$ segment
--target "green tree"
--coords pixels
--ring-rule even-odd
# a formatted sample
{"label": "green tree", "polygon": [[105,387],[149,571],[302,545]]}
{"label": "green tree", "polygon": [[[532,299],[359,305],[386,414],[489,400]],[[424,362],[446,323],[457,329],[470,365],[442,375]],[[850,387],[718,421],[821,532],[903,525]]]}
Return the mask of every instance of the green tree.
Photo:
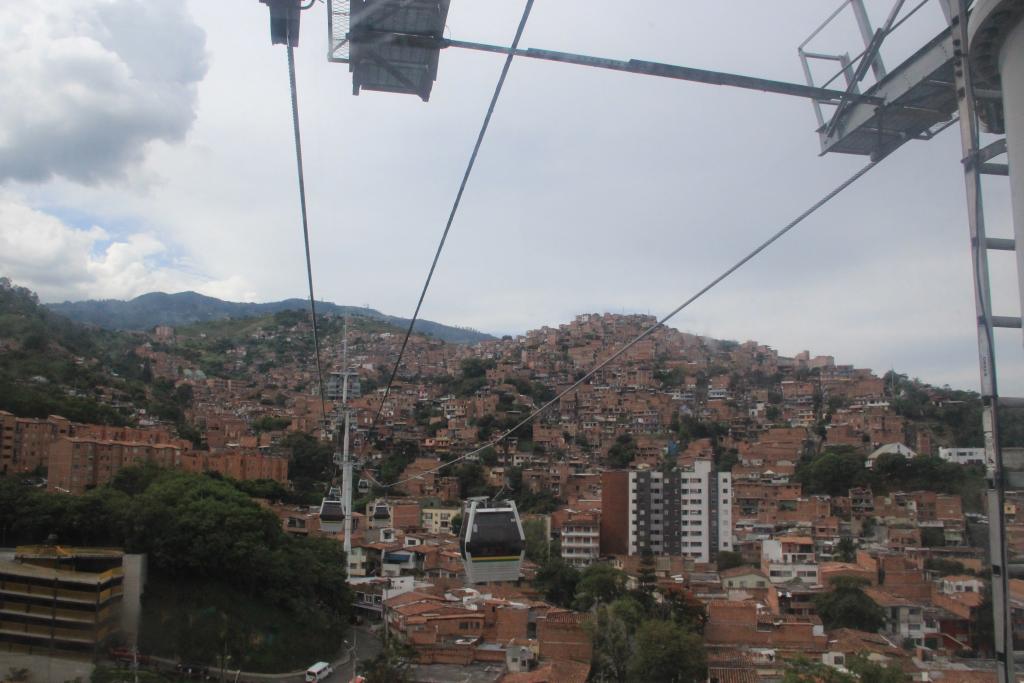
{"label": "green tree", "polygon": [[319,441],[310,435],[303,433],[294,433],[286,435],[279,444],[289,453],[289,476],[297,488],[301,490],[311,490],[317,482],[329,481],[332,473],[334,447],[330,444]]}
{"label": "green tree", "polygon": [[644,547],[642,551],[638,569],[638,576],[639,590],[649,595],[653,593],[656,583],[656,567],[654,554],[648,547]]}
{"label": "green tree", "polygon": [[548,558],[550,546],[550,540],[546,531],[546,526],[544,521],[540,519],[529,519],[522,522],[526,548],[526,557],[536,563],[541,564],[545,562]]}
{"label": "green tree", "polygon": [[209,665],[231,656],[233,662],[244,661],[263,670],[292,670],[311,657],[331,658],[346,628],[352,600],[346,581],[346,559],[340,542],[325,538],[294,538],[283,533],[276,515],[264,510],[227,480],[153,468],[125,469],[111,483],[80,496],[50,494],[10,480],[0,481],[0,525],[7,545],[42,542],[51,533],[66,545],[113,546],[148,555],[147,607],[142,638],[143,646],[165,657],[189,652]]}
{"label": "green tree", "polygon": [[623,683],[627,682],[628,664],[632,649],[630,628],[624,620],[614,612],[611,606],[599,606],[596,612],[595,619],[587,624],[593,645],[592,664],[592,679]]}
{"label": "green tree", "polygon": [[453,476],[459,480],[460,497],[465,498],[488,495],[491,493],[491,488],[488,486],[483,467],[479,462],[465,461],[454,468]]}
{"label": "green tree", "polygon": [[629,680],[671,683],[693,683],[706,680],[707,670],[706,655],[701,637],[696,634],[687,632],[678,625],[668,621],[652,620],[642,624],[636,633],[634,651],[629,660],[628,669]]}
{"label": "green tree", "polygon": [[972,634],[972,645],[976,651],[988,654],[992,653],[995,640],[994,618],[991,585],[986,585],[983,601],[977,611],[978,619]]}
{"label": "green tree", "polygon": [[277,416],[264,416],[254,421],[251,426],[254,431],[258,433],[262,432],[277,431],[283,430],[290,426],[292,421],[291,417]]}
{"label": "green tree", "polygon": [[960,575],[972,573],[961,562],[940,558],[927,558],[925,561],[925,569],[936,572],[941,576]]}
{"label": "green tree", "polygon": [[463,377],[468,378],[477,378],[484,377],[488,368],[493,367],[493,363],[484,360],[479,358],[467,358],[461,361],[461,369]]}
{"label": "green tree", "polygon": [[717,559],[717,566],[719,571],[724,571],[733,568],[745,565],[742,555],[738,552],[728,551],[719,551]]}
{"label": "green tree", "polygon": [[731,472],[733,468],[739,461],[739,455],[737,449],[731,449],[724,450],[717,456],[716,467],[721,472]]}
{"label": "green tree", "polygon": [[[498,460],[498,455],[493,447],[486,447],[478,455],[480,462],[489,467],[497,466]],[[480,436],[480,440],[486,440],[490,438],[489,434],[486,436]]]}
{"label": "green tree", "polygon": [[636,453],[636,445],[631,434],[626,433],[619,436],[609,450],[607,460],[610,467],[620,469],[627,468],[634,458]]}
{"label": "green tree", "polygon": [[847,536],[843,536],[837,544],[835,548],[835,553],[839,560],[843,562],[852,562],[855,560],[856,556],[857,545],[851,537]]}
{"label": "green tree", "polygon": [[847,663],[847,667],[857,676],[862,683],[908,683],[912,678],[896,664],[885,664],[869,660],[862,656],[854,655]]}
{"label": "green tree", "polygon": [[833,667],[801,657],[788,661],[783,683],[907,683],[912,679],[897,664],[887,664],[871,661],[862,656],[852,655],[846,662],[847,673]]}
{"label": "green tree", "polygon": [[460,534],[463,518],[461,513],[457,513],[451,520],[451,533],[457,536]]}
{"label": "green tree", "polygon": [[825,494],[834,496],[845,495],[851,487],[861,485],[866,478],[865,456],[848,447],[830,449],[812,461],[798,464],[795,479],[803,485],[806,493]]}
{"label": "green tree", "polygon": [[864,593],[863,587],[868,584],[866,580],[850,577],[839,577],[834,580],[832,590],[816,596],[814,600],[818,613],[827,629],[844,628],[852,628],[870,632],[876,632],[885,625],[885,611]]}
{"label": "green tree", "polygon": [[708,618],[704,602],[694,596],[688,591],[680,590],[673,587],[663,591],[663,600],[660,607],[662,618],[670,620],[690,632],[703,633]]}
{"label": "green tree", "polygon": [[814,661],[802,656],[787,661],[786,671],[783,678],[783,683],[858,683],[857,677],[841,671],[818,661]]}
{"label": "green tree", "polygon": [[[626,625],[628,633],[632,636],[648,615],[647,611],[642,603],[631,595],[624,595],[610,603],[607,607],[609,613]],[[604,608],[600,606],[599,610]]]}
{"label": "green tree", "polygon": [[626,574],[608,564],[596,563],[587,567],[581,572],[579,582],[576,588],[576,597],[574,603],[574,608],[580,611],[587,611],[596,603],[608,604],[625,593]]}
{"label": "green tree", "polygon": [[537,589],[543,592],[546,601],[564,608],[570,607],[573,603],[580,577],[580,572],[564,562],[560,555],[557,544],[550,549],[548,559],[540,566],[535,577],[534,584]]}
{"label": "green tree", "polygon": [[135,467],[126,467],[118,471],[112,479],[110,486],[115,489],[132,496],[142,493],[162,475],[164,471],[153,463],[146,463]]}
{"label": "green tree", "polygon": [[861,537],[871,539],[873,536],[878,523],[874,517],[865,517],[862,522]]}

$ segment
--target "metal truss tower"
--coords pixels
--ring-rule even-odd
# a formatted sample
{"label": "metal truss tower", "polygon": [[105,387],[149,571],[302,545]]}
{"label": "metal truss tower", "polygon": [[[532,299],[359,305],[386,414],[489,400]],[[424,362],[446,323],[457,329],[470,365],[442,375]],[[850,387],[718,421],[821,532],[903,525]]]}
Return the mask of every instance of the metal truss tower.
{"label": "metal truss tower", "polygon": [[[966,192],[976,316],[986,467],[989,552],[998,679],[1002,683],[1015,682],[1016,661],[1008,580],[1024,575],[1024,558],[1014,558],[1008,548],[1004,502],[1007,487],[1024,488],[1023,467],[1005,458],[1000,435],[999,408],[1024,407],[1024,398],[1008,399],[999,397],[995,356],[995,331],[1000,328],[1022,328],[1021,317],[993,314],[988,259],[989,250],[1016,251],[1020,302],[1024,310],[1024,0],[958,0],[936,0],[949,26],[891,72],[886,70],[880,53],[887,36],[926,4],[925,0],[901,16],[905,1],[895,0],[882,27],[872,28],[863,0],[848,0],[798,48],[809,86],[815,85],[810,64],[816,59],[838,62],[839,72],[818,87],[829,87],[834,79],[843,79],[850,94],[858,93],[870,69],[875,81],[862,92],[885,100],[881,106],[845,101],[830,110],[815,102],[822,152],[865,154],[879,160],[910,140],[928,139],[959,120]],[[1014,219],[1013,238],[987,236],[981,178],[987,175],[1009,177]],[[848,53],[831,54],[807,50],[807,44],[847,7],[852,10],[864,44],[863,52],[851,59]],[[982,126],[988,134],[1001,136],[986,144],[981,144]],[[1008,164],[993,161],[1008,154]]]}

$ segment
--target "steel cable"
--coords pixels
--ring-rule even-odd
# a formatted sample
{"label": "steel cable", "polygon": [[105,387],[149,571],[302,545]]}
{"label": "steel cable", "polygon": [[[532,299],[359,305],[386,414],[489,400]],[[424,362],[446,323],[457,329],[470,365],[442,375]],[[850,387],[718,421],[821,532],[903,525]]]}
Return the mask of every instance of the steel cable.
{"label": "steel cable", "polygon": [[562,398],[579,387],[595,374],[618,358],[635,345],[647,337],[763,251],[880,163],[879,161],[872,161],[860,169],[735,263],[670,312],[593,368],[570,386],[532,412],[517,424],[489,442],[439,466],[425,471],[415,476],[387,484],[382,483],[371,477],[376,485],[382,488],[389,488],[421,477],[425,474],[437,472],[455,463],[466,459],[500,443],[520,428],[528,424]]}

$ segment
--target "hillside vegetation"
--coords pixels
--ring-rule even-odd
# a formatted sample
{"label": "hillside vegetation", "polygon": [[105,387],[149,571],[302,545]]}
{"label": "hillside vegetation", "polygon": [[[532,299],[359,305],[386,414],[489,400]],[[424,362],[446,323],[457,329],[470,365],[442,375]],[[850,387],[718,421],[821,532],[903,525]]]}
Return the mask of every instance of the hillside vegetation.
{"label": "hillside vegetation", "polygon": [[350,614],[351,596],[345,580],[345,557],[340,542],[325,538],[296,538],[283,533],[276,515],[264,509],[227,480],[154,468],[130,468],[121,471],[111,484],[74,497],[28,488],[15,479],[0,479],[0,543],[6,546],[41,542],[53,533],[61,544],[123,547],[127,552],[147,553],[151,580],[144,599],[143,650],[152,653],[211,664],[230,654],[234,666],[259,670],[295,670],[319,659],[331,660],[341,643]]}
{"label": "hillside vegetation", "polygon": [[[140,339],[135,335],[85,327],[53,313],[40,305],[35,294],[26,288],[15,286],[5,278],[0,278],[0,409],[25,417],[44,417],[50,414],[59,414],[75,421],[110,424],[124,424],[130,419],[130,403],[146,401],[146,393],[141,383],[142,367],[132,351]],[[125,409],[113,408],[110,403],[124,403]],[[98,400],[105,391],[108,399]]]}
{"label": "hillside vegetation", "polygon": [[[172,294],[157,292],[142,295],[129,301],[111,300],[95,300],[49,304],[50,309],[73,320],[109,329],[128,330],[147,330],[159,325],[178,326],[221,319],[261,317],[284,311],[308,311],[308,300],[292,299],[266,303],[251,303],[229,302],[192,292],[183,292]],[[494,337],[471,329],[450,326],[427,320],[418,320],[414,328],[415,332],[455,343],[473,343]],[[376,320],[405,329],[409,326],[409,319],[388,315],[367,307],[346,306],[323,301],[317,303],[317,314],[348,315]]]}

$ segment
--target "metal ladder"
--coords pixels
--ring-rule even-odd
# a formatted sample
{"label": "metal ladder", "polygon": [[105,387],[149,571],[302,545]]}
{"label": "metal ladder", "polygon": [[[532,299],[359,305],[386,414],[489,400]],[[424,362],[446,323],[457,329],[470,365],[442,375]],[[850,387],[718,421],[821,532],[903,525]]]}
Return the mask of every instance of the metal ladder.
{"label": "metal ladder", "polygon": [[968,56],[968,0],[948,0],[950,22],[955,53],[954,76],[958,106],[973,270],[986,462],[989,544],[995,641],[998,679],[1001,683],[1015,683],[1015,657],[1010,602],[1009,582],[1011,575],[1024,566],[1010,564],[1007,542],[1004,500],[1007,481],[1011,472],[1004,460],[1000,439],[999,407],[1024,407],[1024,399],[999,398],[996,372],[994,334],[995,328],[1022,328],[1021,317],[997,316],[992,313],[988,258],[989,250],[1015,251],[1015,239],[988,237],[986,233],[981,179],[983,175],[1008,175],[1008,165],[991,161],[1007,152],[1005,137],[985,146],[980,147],[980,128],[976,97]]}

